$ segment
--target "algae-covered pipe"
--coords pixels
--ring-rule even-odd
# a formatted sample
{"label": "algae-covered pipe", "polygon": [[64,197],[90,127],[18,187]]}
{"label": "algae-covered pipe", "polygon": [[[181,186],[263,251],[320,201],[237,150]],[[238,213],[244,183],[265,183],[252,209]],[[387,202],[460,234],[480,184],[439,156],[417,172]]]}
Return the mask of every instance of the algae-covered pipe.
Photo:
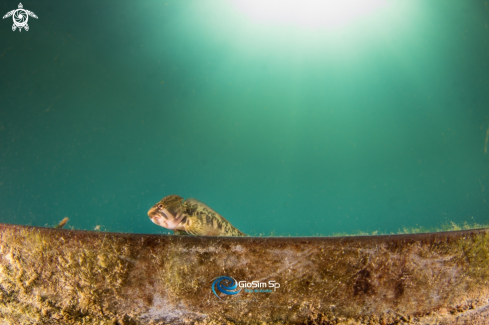
{"label": "algae-covered pipe", "polygon": [[485,324],[489,322],[489,229],[420,234],[350,237],[211,237],[107,233],[43,228],[0,224],[0,323],[11,324],[178,324],[183,323],[206,324],[270,324],[274,323],[299,324]]}

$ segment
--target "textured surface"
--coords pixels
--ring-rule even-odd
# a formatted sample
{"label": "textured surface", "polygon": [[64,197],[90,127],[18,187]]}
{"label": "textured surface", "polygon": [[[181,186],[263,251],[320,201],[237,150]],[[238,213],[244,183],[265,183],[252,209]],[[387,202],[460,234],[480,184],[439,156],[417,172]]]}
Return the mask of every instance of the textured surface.
{"label": "textured surface", "polygon": [[[324,238],[277,238],[166,236],[105,233],[0,225],[0,317],[6,324],[54,324],[62,320],[68,324],[157,324],[192,322],[201,323],[255,323],[363,324],[485,324],[488,317],[489,237],[487,230],[479,230],[409,235]],[[275,281],[281,286],[270,292],[244,292],[230,296],[219,294],[219,299],[212,291],[213,279],[224,275],[232,277],[238,281]]]}

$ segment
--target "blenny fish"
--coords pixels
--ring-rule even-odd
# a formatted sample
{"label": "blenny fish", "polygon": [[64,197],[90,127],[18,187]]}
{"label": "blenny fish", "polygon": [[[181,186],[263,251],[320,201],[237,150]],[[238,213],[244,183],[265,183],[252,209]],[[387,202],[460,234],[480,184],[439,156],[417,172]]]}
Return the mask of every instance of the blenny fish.
{"label": "blenny fish", "polygon": [[195,199],[189,198],[185,200],[181,197],[177,195],[170,195],[165,197],[151,208],[147,213],[152,222],[165,228],[173,230],[174,234],[183,235],[222,236],[247,236],[231,225],[232,224],[219,214],[205,204]]}

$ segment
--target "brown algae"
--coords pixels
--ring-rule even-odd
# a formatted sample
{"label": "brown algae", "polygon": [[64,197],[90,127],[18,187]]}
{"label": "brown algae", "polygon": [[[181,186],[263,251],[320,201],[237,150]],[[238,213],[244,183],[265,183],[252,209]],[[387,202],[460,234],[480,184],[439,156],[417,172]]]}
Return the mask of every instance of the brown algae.
{"label": "brown algae", "polygon": [[119,291],[126,278],[131,264],[120,257],[130,255],[129,248],[118,238],[105,238],[101,236],[91,241],[90,246],[74,236],[68,239],[63,236],[51,236],[33,228],[9,228],[1,232],[0,252],[2,259],[0,266],[0,319],[10,324],[47,324],[63,322],[65,324],[114,324],[123,321],[125,316],[118,314],[118,305],[124,300]]}
{"label": "brown algae", "polygon": [[[489,317],[489,234],[487,229],[435,233],[355,237],[290,237],[286,238],[170,236],[104,233],[5,225],[0,225],[0,320],[8,324],[222,324],[450,324],[456,321],[484,324]],[[212,291],[212,280],[225,274],[239,281],[275,281],[281,285],[276,291],[261,293],[243,291],[234,296],[215,296]]]}

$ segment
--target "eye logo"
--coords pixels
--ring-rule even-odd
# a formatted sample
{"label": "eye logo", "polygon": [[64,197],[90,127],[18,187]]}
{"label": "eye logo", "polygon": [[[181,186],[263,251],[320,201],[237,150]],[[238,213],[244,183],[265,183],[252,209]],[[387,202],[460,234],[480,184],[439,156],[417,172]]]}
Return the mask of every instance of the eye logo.
{"label": "eye logo", "polygon": [[236,290],[238,287],[238,283],[234,278],[227,276],[222,276],[215,278],[212,284],[212,290],[215,295],[220,299],[221,299],[217,293],[216,290],[227,295],[234,295],[239,293],[243,289]]}

